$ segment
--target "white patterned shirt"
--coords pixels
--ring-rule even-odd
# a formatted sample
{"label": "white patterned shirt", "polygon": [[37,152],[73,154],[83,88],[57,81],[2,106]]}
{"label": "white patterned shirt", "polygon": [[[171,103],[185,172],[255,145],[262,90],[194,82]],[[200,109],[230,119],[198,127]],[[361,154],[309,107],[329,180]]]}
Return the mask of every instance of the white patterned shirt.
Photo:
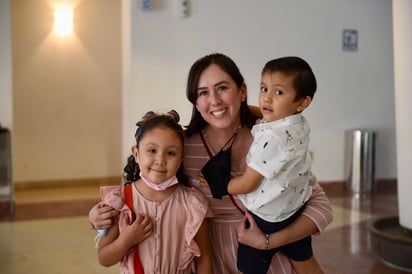
{"label": "white patterned shirt", "polygon": [[252,192],[245,194],[238,194],[239,198],[247,209],[261,218],[269,222],[279,222],[285,220],[296,212],[308,200],[312,193],[311,172],[311,158],[309,152],[309,136],[310,128],[305,118],[300,114],[296,114],[271,122],[262,122],[256,125],[252,129],[252,134],[254,139],[247,156],[247,165],[261,174],[264,178],[258,187]]}

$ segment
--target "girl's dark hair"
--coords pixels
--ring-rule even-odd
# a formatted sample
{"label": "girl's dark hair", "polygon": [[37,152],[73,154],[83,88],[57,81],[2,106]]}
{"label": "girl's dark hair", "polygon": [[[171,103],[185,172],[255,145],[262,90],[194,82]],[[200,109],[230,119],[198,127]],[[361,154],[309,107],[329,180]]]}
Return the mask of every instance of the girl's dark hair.
{"label": "girl's dark hair", "polygon": [[[206,68],[213,64],[217,65],[231,77],[239,88],[245,83],[244,79],[239,69],[232,59],[225,55],[220,53],[214,53],[205,56],[197,60],[190,69],[188,76],[186,91],[186,96],[193,106],[191,119],[188,126],[186,128],[186,135],[189,136],[200,132],[206,127],[207,123],[202,117],[195,105],[198,97],[198,85],[200,76]],[[241,103],[240,110],[240,115],[241,125],[250,128],[254,125],[258,116],[252,113],[247,104],[247,98]]]}
{"label": "girl's dark hair", "polygon": [[281,72],[290,75],[294,75],[293,85],[296,92],[296,96],[295,100],[309,96],[312,100],[317,88],[317,84],[315,76],[311,68],[307,62],[300,57],[292,56],[288,56],[280,58],[271,60],[267,62],[262,70],[262,75],[265,73]]}
{"label": "girl's dark hair", "polygon": [[[165,114],[158,115],[151,111],[146,113],[143,117],[142,120],[136,123],[138,127],[135,134],[136,142],[136,146],[138,147],[141,140],[145,135],[148,132],[155,128],[167,128],[173,130],[179,138],[181,140],[182,148],[184,147],[184,131],[181,125],[178,123],[180,118],[177,112],[172,110]],[[125,185],[133,182],[140,179],[140,169],[138,165],[135,160],[133,155],[130,155],[127,160],[127,163],[123,170],[124,171],[123,175],[124,183]],[[176,176],[180,184],[187,186],[189,186],[189,181],[187,176],[183,172],[183,160],[176,174]]]}

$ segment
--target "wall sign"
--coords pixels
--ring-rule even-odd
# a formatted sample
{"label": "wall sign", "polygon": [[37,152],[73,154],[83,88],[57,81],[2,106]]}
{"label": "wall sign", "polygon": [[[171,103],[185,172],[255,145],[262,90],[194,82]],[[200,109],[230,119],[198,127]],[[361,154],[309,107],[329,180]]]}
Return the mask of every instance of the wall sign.
{"label": "wall sign", "polygon": [[343,32],[342,40],[343,46],[343,51],[357,51],[358,49],[358,31],[353,29],[344,29]]}

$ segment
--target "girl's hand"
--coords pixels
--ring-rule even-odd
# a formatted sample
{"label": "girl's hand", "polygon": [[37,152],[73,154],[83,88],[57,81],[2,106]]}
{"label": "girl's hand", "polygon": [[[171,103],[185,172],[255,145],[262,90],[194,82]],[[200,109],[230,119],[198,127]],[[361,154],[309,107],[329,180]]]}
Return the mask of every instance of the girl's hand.
{"label": "girl's hand", "polygon": [[147,238],[151,235],[153,230],[153,226],[151,221],[149,217],[139,214],[134,222],[130,223],[128,215],[123,215],[120,225],[121,228],[119,237],[123,238],[124,242],[126,242],[128,246],[133,246],[141,242]]}
{"label": "girl's hand", "polygon": [[118,215],[119,212],[113,208],[107,205],[106,205],[102,202],[101,202],[97,204],[90,210],[89,215],[89,219],[95,229],[108,229],[113,225],[113,221],[112,218],[117,215]]}
{"label": "girl's hand", "polygon": [[265,235],[260,229],[257,225],[253,217],[246,211],[244,216],[238,228],[238,241],[243,244],[254,248],[264,250],[265,248]]}

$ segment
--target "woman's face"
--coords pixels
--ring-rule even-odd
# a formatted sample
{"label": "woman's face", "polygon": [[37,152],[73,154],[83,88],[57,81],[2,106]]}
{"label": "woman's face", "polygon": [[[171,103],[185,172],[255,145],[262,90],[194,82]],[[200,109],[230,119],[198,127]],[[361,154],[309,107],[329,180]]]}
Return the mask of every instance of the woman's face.
{"label": "woman's face", "polygon": [[231,77],[216,64],[212,64],[201,73],[198,84],[197,93],[196,107],[205,121],[209,124],[209,126],[221,129],[230,128],[237,128],[240,124],[240,103],[246,99],[246,85],[244,84],[239,88]]}

